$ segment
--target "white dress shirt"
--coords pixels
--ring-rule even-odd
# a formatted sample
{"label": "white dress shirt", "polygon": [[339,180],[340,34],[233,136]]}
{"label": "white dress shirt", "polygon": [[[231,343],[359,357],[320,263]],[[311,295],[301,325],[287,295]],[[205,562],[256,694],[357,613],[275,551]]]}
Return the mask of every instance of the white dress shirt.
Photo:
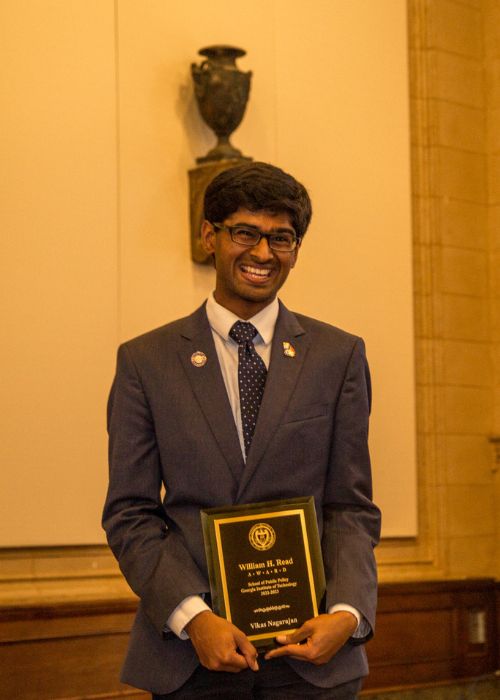
{"label": "white dress shirt", "polygon": [[[220,366],[236,426],[243,458],[246,462],[240,406],[238,375],[238,343],[229,336],[230,328],[240,319],[233,313],[216,302],[212,293],[207,301],[206,310],[208,319],[212,332]],[[272,340],[279,311],[279,303],[276,299],[248,321],[252,323],[258,332],[253,341],[256,350],[264,362],[268,370],[269,366]]]}
{"label": "white dress shirt", "polygon": [[[258,332],[254,339],[255,348],[269,369],[272,341],[279,310],[279,300],[275,299],[261,311],[250,319],[240,319],[229,310],[217,303],[212,292],[207,301],[206,312],[211,329],[220,366],[236,426],[243,458],[246,459],[241,418],[238,380],[238,343],[228,336],[232,325],[239,320],[253,323]],[[185,598],[173,611],[167,621],[167,627],[183,640],[189,637],[183,628],[199,613],[210,609],[201,596],[192,595]],[[339,602],[329,608],[328,613],[343,611],[351,612],[357,620],[358,626],[353,636],[361,638],[367,635],[370,630],[369,624],[354,607]]]}

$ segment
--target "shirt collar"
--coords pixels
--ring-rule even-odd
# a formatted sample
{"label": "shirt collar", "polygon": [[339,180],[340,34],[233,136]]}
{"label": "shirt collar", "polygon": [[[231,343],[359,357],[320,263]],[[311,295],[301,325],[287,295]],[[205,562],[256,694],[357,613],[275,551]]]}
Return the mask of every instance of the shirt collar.
{"label": "shirt collar", "polygon": [[[233,324],[240,319],[233,313],[224,307],[217,303],[213,293],[207,298],[206,311],[209,323],[212,329],[226,341],[229,341],[229,332]],[[279,303],[276,297],[271,303],[250,319],[246,319],[247,322],[251,322],[256,328],[264,344],[268,345],[272,340],[279,311]]]}

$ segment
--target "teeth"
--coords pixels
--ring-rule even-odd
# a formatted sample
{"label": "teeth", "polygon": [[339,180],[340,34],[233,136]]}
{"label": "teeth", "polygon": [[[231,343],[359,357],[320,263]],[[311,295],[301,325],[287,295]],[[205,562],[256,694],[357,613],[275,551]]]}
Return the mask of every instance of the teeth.
{"label": "teeth", "polygon": [[264,277],[265,277],[269,276],[271,271],[267,269],[264,269],[247,266],[242,266],[242,270],[245,272],[259,276]]}

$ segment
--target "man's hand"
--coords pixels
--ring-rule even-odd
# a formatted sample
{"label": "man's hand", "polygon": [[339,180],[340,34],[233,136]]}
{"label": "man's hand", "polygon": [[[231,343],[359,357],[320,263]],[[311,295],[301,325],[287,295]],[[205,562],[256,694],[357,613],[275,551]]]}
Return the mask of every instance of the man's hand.
{"label": "man's hand", "polygon": [[357,620],[352,614],[346,611],[341,611],[331,614],[322,614],[305,622],[302,626],[290,635],[280,635],[276,637],[277,641],[285,646],[272,650],[265,655],[265,659],[270,659],[285,656],[307,661],[315,665],[321,665],[327,663],[342,647],[355,631],[357,627]]}
{"label": "man's hand", "polygon": [[197,615],[186,625],[185,629],[190,638],[202,665],[209,670],[218,671],[224,671],[236,673],[248,667],[257,672],[258,668],[256,649],[249,641],[244,633],[231,623],[209,611],[203,611]]}

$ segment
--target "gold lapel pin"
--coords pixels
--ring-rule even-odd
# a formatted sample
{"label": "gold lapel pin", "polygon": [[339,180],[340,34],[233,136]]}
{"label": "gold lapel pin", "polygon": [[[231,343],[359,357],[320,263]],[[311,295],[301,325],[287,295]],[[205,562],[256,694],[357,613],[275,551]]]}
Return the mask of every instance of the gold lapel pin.
{"label": "gold lapel pin", "polygon": [[201,351],[197,351],[192,354],[191,358],[191,362],[194,366],[199,368],[204,366],[206,364],[207,360],[207,356]]}
{"label": "gold lapel pin", "polygon": [[283,341],[283,352],[285,356],[293,358],[295,357],[296,353],[295,349],[290,342],[287,341]]}

